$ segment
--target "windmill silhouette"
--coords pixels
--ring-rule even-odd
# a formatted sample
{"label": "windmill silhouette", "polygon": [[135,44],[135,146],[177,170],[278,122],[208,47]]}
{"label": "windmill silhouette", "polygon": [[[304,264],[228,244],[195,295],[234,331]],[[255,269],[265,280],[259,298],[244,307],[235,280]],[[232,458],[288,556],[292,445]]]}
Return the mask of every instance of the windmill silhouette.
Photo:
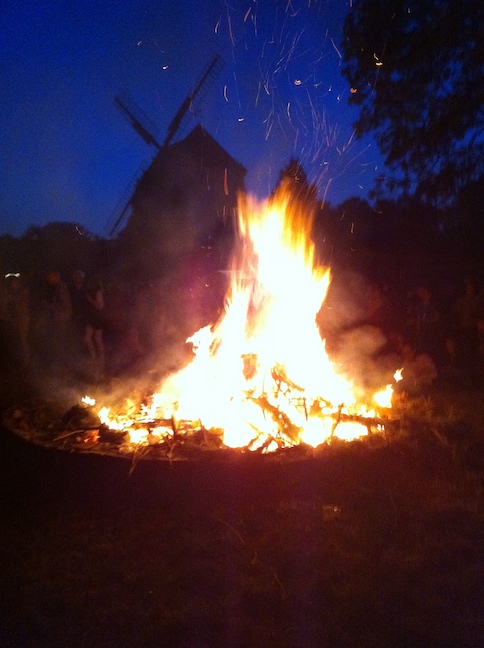
{"label": "windmill silhouette", "polygon": [[[121,92],[115,97],[114,104],[129,122],[135,131],[143,140],[147,144],[155,149],[158,154],[170,145],[176,136],[180,137],[183,133],[189,120],[190,114],[196,111],[210,87],[221,71],[223,64],[223,59],[216,53],[195,83],[192,91],[185,98],[167,129],[167,133],[161,145],[157,137],[157,129],[155,124],[127,93]],[[139,179],[145,168],[141,167],[136,173],[121,196],[115,208],[111,220],[115,222],[110,229],[109,235],[113,236],[118,230],[130,209],[133,192]]]}

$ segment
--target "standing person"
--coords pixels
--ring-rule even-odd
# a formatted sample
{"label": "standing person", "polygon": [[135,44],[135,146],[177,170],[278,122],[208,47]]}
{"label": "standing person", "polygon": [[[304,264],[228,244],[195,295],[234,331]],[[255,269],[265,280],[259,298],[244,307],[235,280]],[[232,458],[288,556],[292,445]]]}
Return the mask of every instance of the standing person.
{"label": "standing person", "polygon": [[419,352],[427,353],[435,363],[440,364],[443,358],[443,352],[444,348],[440,326],[440,312],[430,288],[424,285],[420,285],[415,292],[416,298],[415,306],[416,330],[416,345]]}
{"label": "standing person", "polygon": [[71,338],[71,345],[75,360],[83,353],[85,347],[84,336],[86,321],[87,301],[85,295],[85,271],[77,269],[72,272],[69,284],[69,291],[72,305]]}
{"label": "standing person", "polygon": [[2,336],[6,346],[5,353],[6,357],[25,366],[29,364],[30,358],[29,330],[30,322],[30,296],[28,288],[24,283],[20,273],[8,273],[0,290],[0,318],[2,325]]}
{"label": "standing person", "polygon": [[484,359],[484,289],[478,293],[476,310],[477,320],[478,347],[478,353],[480,360],[481,369],[484,369],[482,362]]}
{"label": "standing person", "polygon": [[463,367],[469,369],[475,364],[479,346],[478,324],[479,318],[479,298],[477,289],[475,283],[470,279],[465,282],[463,289],[456,300],[454,306],[454,311],[456,318],[457,346],[458,359]]}
{"label": "standing person", "polygon": [[89,278],[84,285],[84,311],[83,316],[85,321],[83,338],[91,360],[96,363],[100,376],[104,375],[105,363],[104,332],[105,327],[104,296],[101,283],[97,279]]}
{"label": "standing person", "polygon": [[51,270],[46,274],[40,305],[40,311],[37,325],[40,330],[40,334],[43,341],[44,351],[44,356],[43,360],[47,363],[55,363],[63,366],[67,366],[67,346],[68,328],[72,315],[72,305],[67,285],[62,279],[58,270]]}

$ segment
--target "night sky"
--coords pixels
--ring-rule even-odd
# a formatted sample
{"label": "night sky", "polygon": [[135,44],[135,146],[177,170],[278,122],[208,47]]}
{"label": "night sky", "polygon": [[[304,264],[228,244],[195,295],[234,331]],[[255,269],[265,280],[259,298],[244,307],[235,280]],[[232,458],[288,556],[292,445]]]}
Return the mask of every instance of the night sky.
{"label": "night sky", "polygon": [[346,11],[351,10],[348,0],[109,0],[2,0],[0,7],[0,157],[0,234],[22,235],[29,226],[64,220],[79,223],[96,234],[108,235],[116,204],[136,174],[149,164],[156,151],[143,142],[114,105],[114,98],[121,89],[130,95],[155,124],[158,141],[163,142],[168,125],[215,53],[220,54],[225,64],[216,79],[206,88],[183,130],[174,141],[187,134],[198,121],[235,158],[247,168],[247,189],[262,198],[271,191],[282,167],[294,156],[300,159],[311,181],[317,184],[320,196],[337,205],[350,196],[366,197],[376,175],[381,173],[381,159],[372,140],[358,141],[351,136],[357,111],[346,106],[350,88],[340,73],[341,30]]}

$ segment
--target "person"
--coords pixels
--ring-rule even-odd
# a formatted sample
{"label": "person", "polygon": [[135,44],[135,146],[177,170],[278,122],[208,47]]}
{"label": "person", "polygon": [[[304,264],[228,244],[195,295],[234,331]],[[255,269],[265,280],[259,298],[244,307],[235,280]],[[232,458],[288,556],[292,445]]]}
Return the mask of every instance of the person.
{"label": "person", "polygon": [[0,318],[2,325],[2,336],[6,343],[5,356],[14,361],[20,361],[21,365],[27,366],[30,361],[29,329],[30,325],[30,296],[29,291],[20,273],[6,273],[0,296]]}
{"label": "person", "polygon": [[440,327],[440,313],[432,292],[428,286],[424,285],[419,285],[415,293],[416,300],[414,305],[415,345],[418,351],[428,354],[434,362],[439,363],[443,360],[444,345],[442,341],[442,333]]}
{"label": "person", "polygon": [[43,361],[47,364],[56,364],[65,366],[68,360],[67,353],[68,326],[72,316],[72,303],[67,285],[61,278],[60,271],[53,269],[46,274],[41,296],[39,313],[36,326],[40,335],[43,354]]}
{"label": "person", "polygon": [[432,386],[438,376],[435,364],[430,356],[426,353],[417,351],[419,350],[401,334],[396,334],[393,338],[394,349],[397,354],[393,362],[401,363],[402,369],[402,381],[398,383],[398,391],[413,395],[420,394]]}
{"label": "person", "polygon": [[396,323],[396,319],[393,314],[387,294],[383,286],[377,283],[372,283],[369,288],[367,307],[366,321],[380,329],[386,334],[388,334],[395,329]]}
{"label": "person", "polygon": [[454,306],[457,292],[457,283],[452,279],[442,285],[439,297],[440,325],[445,353],[445,361],[444,365],[450,374],[454,372],[457,361],[457,333],[456,314],[454,310]]}
{"label": "person", "polygon": [[80,269],[75,269],[71,275],[71,280],[68,286],[72,305],[72,321],[78,324],[82,324],[84,319],[85,303],[84,289],[85,287],[85,272]]}
{"label": "person", "polygon": [[85,349],[84,333],[86,322],[86,313],[87,307],[85,293],[85,273],[82,269],[77,269],[72,272],[68,286],[72,307],[72,312],[70,336],[71,347],[74,361],[80,358]]}
{"label": "person", "polygon": [[411,394],[418,394],[427,389],[433,384],[437,377],[437,371],[434,362],[428,354],[424,353],[418,353],[416,349],[410,344],[405,342],[402,346],[401,351],[402,363],[403,367],[402,372],[402,385],[404,390]]}
{"label": "person", "polygon": [[125,372],[142,360],[146,355],[146,349],[141,342],[137,311],[138,309],[133,288],[111,277],[111,282],[103,287],[104,299],[104,310],[105,326],[103,340],[106,351],[106,356],[109,356],[109,374],[116,375]]}
{"label": "person", "polygon": [[61,278],[59,271],[55,270],[50,270],[46,276],[46,289],[44,293],[44,311],[52,322],[61,326],[61,328],[65,328],[65,324],[69,321],[72,315],[72,305],[68,289],[66,284]]}
{"label": "person", "polygon": [[475,283],[468,279],[465,283],[462,291],[457,298],[454,305],[454,311],[456,318],[457,353],[461,366],[471,368],[475,362],[479,344],[478,327],[479,314],[478,316],[479,305],[478,294]]}
{"label": "person", "polygon": [[478,354],[481,361],[484,360],[484,290],[481,290],[477,298],[477,304],[476,309],[477,321],[478,343]]}
{"label": "person", "polygon": [[91,360],[96,364],[100,375],[104,374],[105,364],[104,331],[105,327],[104,300],[104,295],[101,283],[97,279],[91,278],[85,282],[83,293],[84,297],[83,315],[84,321],[84,332],[83,339]]}

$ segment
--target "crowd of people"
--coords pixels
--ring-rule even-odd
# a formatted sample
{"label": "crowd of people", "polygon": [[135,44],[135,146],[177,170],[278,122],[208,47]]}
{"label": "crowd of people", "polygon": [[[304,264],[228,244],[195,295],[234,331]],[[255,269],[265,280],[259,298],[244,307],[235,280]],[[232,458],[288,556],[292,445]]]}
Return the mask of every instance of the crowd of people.
{"label": "crowd of people", "polygon": [[58,270],[52,268],[38,282],[28,281],[19,273],[6,273],[0,293],[0,334],[3,364],[13,368],[31,368],[40,366],[47,370],[54,368],[80,372],[101,381],[106,373],[106,335],[114,326],[109,320],[112,314],[107,311],[105,303],[105,291],[100,280],[78,269],[74,270],[68,280],[64,280]]}
{"label": "crowd of people", "polygon": [[[52,269],[37,281],[28,281],[18,273],[7,273],[3,278],[0,294],[0,338],[3,362],[18,367],[62,367],[68,371],[82,371],[101,380],[143,355],[145,348],[138,323],[147,320],[147,309],[152,314],[157,305],[146,304],[146,295],[139,293],[140,299],[131,303],[119,284],[112,283],[106,288],[98,278],[76,269],[65,279],[57,269]],[[382,331],[392,352],[398,354],[407,368],[407,377],[412,371],[416,386],[432,383],[439,373],[482,377],[484,364],[484,290],[469,278],[460,287],[451,283],[435,291],[423,282],[406,291],[395,294],[377,283],[365,283],[363,316],[355,325],[369,324]]]}
{"label": "crowd of people", "polygon": [[393,294],[391,299],[378,285],[373,286],[372,297],[369,310],[369,321],[383,330],[393,348],[402,356],[402,365],[407,367],[407,376],[410,368],[415,367],[415,379],[418,385],[420,375],[422,382],[432,383],[438,375],[457,379],[463,382],[482,379],[484,372],[484,289],[480,289],[474,280],[466,279],[462,283],[450,282],[434,289],[422,281],[401,294]]}

